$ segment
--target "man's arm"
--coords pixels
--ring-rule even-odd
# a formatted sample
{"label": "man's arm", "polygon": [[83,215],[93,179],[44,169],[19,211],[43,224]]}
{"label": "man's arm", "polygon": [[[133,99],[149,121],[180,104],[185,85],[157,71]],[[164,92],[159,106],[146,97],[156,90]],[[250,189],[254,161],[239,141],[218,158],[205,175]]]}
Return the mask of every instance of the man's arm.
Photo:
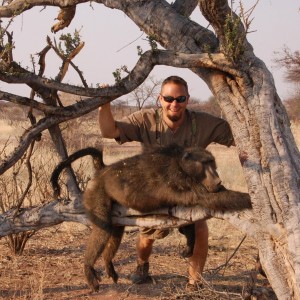
{"label": "man's arm", "polygon": [[101,134],[102,132],[102,137],[107,138],[115,138],[115,139],[120,137],[120,132],[117,126],[116,125],[114,118],[111,111],[110,102],[99,107],[99,112],[98,117],[99,115],[99,123]]}

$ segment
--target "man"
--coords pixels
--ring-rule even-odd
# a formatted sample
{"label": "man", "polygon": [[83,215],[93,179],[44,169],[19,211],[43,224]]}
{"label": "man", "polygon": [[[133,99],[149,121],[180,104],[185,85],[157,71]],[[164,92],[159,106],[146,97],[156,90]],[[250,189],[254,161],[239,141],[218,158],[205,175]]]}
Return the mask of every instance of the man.
{"label": "man", "polygon": [[[154,145],[166,146],[174,143],[184,146],[197,146],[205,148],[211,143],[214,142],[229,146],[233,145],[233,137],[228,123],[224,120],[202,112],[191,112],[186,108],[189,100],[188,86],[185,80],[177,76],[170,76],[163,81],[161,88],[161,92],[158,98],[161,108],[157,109],[143,109],[134,113],[120,121],[115,121],[110,108],[110,104],[103,105],[99,109],[99,119],[100,129],[104,138],[113,138],[121,144],[132,141],[138,141],[142,143],[145,148]],[[146,282],[150,279],[149,272],[149,260],[152,250],[152,246],[155,240],[166,236],[169,232],[165,230],[158,230],[143,228],[137,241],[137,268],[132,277],[133,283],[142,283]],[[197,221],[195,224],[195,238],[193,252],[189,259],[189,284],[194,285],[199,281],[205,264],[208,250],[208,228],[205,221]]]}

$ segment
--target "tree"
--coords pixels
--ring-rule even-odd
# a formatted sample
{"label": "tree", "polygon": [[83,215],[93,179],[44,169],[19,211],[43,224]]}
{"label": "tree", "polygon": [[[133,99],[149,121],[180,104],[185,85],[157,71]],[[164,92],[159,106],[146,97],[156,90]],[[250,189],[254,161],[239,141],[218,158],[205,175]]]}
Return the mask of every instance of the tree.
{"label": "tree", "polygon": [[130,101],[134,102],[139,110],[143,107],[146,106],[155,105],[157,98],[158,93],[159,95],[160,84],[161,86],[161,81],[157,80],[153,77],[149,76],[141,85],[131,92],[131,93],[128,97]]}
{"label": "tree", "polygon": [[296,51],[292,52],[287,46],[285,46],[282,51],[282,53],[277,53],[276,52],[277,56],[274,60],[276,64],[280,67],[281,67],[285,68],[286,72],[286,80],[292,83],[300,84],[300,52]]}
{"label": "tree", "polygon": [[285,99],[285,105],[289,116],[293,121],[299,120],[300,110],[300,52],[296,51],[292,52],[286,45],[280,54],[276,52],[277,56],[274,60],[278,67],[281,67],[285,69],[285,77],[287,82],[294,84],[295,88],[289,96],[288,99]]}
{"label": "tree", "polygon": [[[73,86],[62,82],[66,70],[72,63],[72,59],[83,47],[82,43],[75,43],[72,49],[62,57],[61,73],[55,79],[43,78],[43,64],[46,52],[56,47],[50,41],[40,56],[40,73],[35,74],[13,61],[13,46],[12,35],[5,31],[7,42],[3,43],[0,68],[0,77],[3,82],[26,84],[44,100],[42,102],[1,91],[2,99],[34,108],[43,112],[45,116],[26,131],[22,137],[19,145],[2,163],[0,167],[1,174],[13,166],[20,158],[41,132],[48,129],[63,159],[67,156],[60,133],[58,124],[70,119],[78,117],[137,88],[148,76],[155,65],[165,65],[182,68],[189,68],[206,83],[219,103],[225,117],[231,125],[253,205],[252,213],[243,216],[233,215],[227,217],[230,221],[256,239],[262,265],[276,294],[279,299],[300,299],[300,213],[299,209],[300,155],[291,132],[289,120],[283,105],[276,91],[272,75],[261,60],[255,55],[247,37],[251,21],[249,17],[254,8],[247,11],[241,5],[241,15],[236,15],[225,0],[177,0],[172,5],[163,0],[147,1],[116,0],[106,1],[98,0],[93,2],[124,12],[151,39],[151,50],[142,53],[134,68],[123,78],[118,77],[115,85],[103,88],[91,88],[82,79],[82,86]],[[80,9],[79,3],[90,2],[86,0],[31,0],[25,1],[15,0],[0,7],[0,18],[10,18],[36,6],[55,5],[61,7],[58,24],[53,30],[61,30],[71,22],[76,9]],[[79,220],[79,214],[70,215],[71,208],[80,211],[80,193],[73,180],[73,174],[69,171],[70,201],[66,207],[61,203],[56,203],[65,210],[55,214],[57,223],[71,218]],[[56,91],[60,91],[88,97],[84,100],[66,107],[56,105],[60,101]],[[198,5],[202,14],[209,22],[214,32],[190,20],[189,16]],[[8,214],[1,217],[8,233],[12,233],[13,222],[19,221],[23,214],[9,220]],[[52,221],[41,218],[48,226]],[[52,204],[53,213],[60,210]],[[158,44],[167,50],[158,50]],[[4,224],[0,231],[3,236]],[[45,205],[39,211],[47,209]]]}
{"label": "tree", "polygon": [[283,101],[290,119],[295,122],[299,122],[300,110],[300,92],[296,90],[293,94]]}

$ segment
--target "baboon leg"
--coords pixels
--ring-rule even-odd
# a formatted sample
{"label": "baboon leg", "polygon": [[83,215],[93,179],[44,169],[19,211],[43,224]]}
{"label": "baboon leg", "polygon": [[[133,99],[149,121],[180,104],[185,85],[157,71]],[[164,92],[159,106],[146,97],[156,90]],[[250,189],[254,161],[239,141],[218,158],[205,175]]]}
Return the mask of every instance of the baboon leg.
{"label": "baboon leg", "polygon": [[122,239],[124,231],[125,226],[116,226],[112,227],[112,233],[109,240],[108,241],[102,254],[105,265],[105,269],[109,277],[113,279],[114,283],[117,283],[118,279],[118,275],[115,271],[112,261],[118,249]]}
{"label": "baboon leg", "polygon": [[186,225],[179,228],[179,232],[185,236],[186,238],[186,245],[185,249],[181,252],[181,256],[185,258],[191,257],[193,255],[193,251],[195,242],[195,225],[193,224],[188,224],[190,225]]}
{"label": "baboon leg", "polygon": [[101,279],[94,269],[94,265],[97,260],[103,251],[107,242],[110,237],[110,231],[105,231],[94,225],[93,226],[92,231],[90,236],[88,242],[85,254],[84,265],[84,270],[87,282],[93,291],[99,291],[99,283],[98,283]]}

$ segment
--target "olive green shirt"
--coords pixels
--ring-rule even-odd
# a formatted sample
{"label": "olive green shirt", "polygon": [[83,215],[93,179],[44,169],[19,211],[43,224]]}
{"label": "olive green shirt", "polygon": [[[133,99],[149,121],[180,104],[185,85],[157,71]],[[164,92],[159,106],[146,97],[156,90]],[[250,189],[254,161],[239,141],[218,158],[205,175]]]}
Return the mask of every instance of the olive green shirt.
{"label": "olive green shirt", "polygon": [[229,125],[225,120],[203,112],[193,112],[187,109],[185,112],[185,116],[184,121],[176,131],[172,131],[164,121],[162,117],[162,108],[156,110],[152,108],[150,109],[143,109],[128,116],[119,121],[116,121],[116,125],[120,131],[120,137],[116,140],[121,144],[132,141],[142,142],[145,147],[154,145],[167,146],[174,143],[183,146],[197,146],[205,148],[211,143],[217,143],[228,146],[231,146],[233,142],[233,136]]}

